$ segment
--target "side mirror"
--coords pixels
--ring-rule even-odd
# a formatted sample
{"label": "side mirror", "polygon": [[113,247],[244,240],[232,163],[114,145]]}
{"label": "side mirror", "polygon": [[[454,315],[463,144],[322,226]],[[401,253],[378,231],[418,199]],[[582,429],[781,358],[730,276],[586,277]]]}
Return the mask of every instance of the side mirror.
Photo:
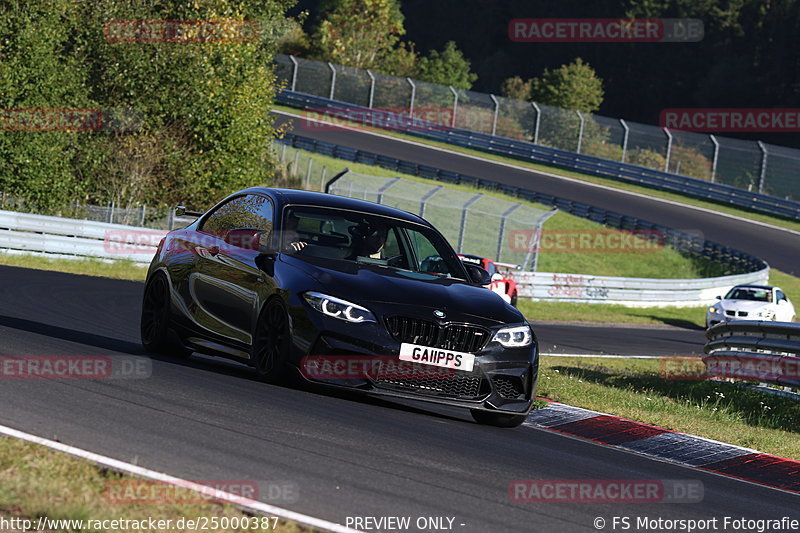
{"label": "side mirror", "polygon": [[227,232],[224,237],[224,241],[228,244],[235,247],[250,250],[259,251],[261,247],[261,232],[253,229],[235,229]]}
{"label": "side mirror", "polygon": [[721,300],[723,298],[719,295],[717,295],[716,298],[717,300]]}
{"label": "side mirror", "polygon": [[470,280],[473,284],[482,286],[490,284],[492,280],[491,275],[484,269],[475,265],[465,264],[465,267],[469,276]]}
{"label": "side mirror", "polygon": [[496,274],[491,275],[491,281],[493,282],[497,281],[501,281],[504,279],[503,275],[499,273],[494,273]]}
{"label": "side mirror", "polygon": [[180,217],[185,216],[186,212],[186,207],[184,206],[177,206],[175,209],[175,215],[176,217]]}

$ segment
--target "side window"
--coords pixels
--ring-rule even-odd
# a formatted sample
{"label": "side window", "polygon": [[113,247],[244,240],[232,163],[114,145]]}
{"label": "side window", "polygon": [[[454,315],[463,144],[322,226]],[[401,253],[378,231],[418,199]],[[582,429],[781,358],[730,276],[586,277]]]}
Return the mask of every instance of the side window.
{"label": "side window", "polygon": [[205,219],[200,230],[206,232],[221,235],[233,229],[254,229],[266,232],[271,231],[273,226],[273,209],[269,200],[265,197],[254,195],[245,195],[236,197],[220,206]]}
{"label": "side window", "polygon": [[434,244],[424,235],[418,231],[409,230],[408,234],[411,245],[418,262],[415,269],[423,272],[447,275],[452,275],[445,260],[440,255]]}
{"label": "side window", "polygon": [[781,290],[777,290],[776,293],[777,300],[775,301],[780,302],[781,300],[785,300],[786,298],[784,294]]}
{"label": "side window", "polygon": [[490,261],[486,261],[486,269],[490,275],[494,275],[497,271],[496,267],[494,263]]}

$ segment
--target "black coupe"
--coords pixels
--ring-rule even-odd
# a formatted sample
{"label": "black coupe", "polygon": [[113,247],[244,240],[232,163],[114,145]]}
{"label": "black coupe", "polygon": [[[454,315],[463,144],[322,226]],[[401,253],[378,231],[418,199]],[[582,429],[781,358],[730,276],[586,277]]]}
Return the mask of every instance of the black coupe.
{"label": "black coupe", "polygon": [[423,400],[469,408],[476,422],[508,427],[521,425],[530,409],[537,385],[538,357],[535,335],[520,312],[483,286],[491,282],[486,270],[462,262],[443,236],[430,224],[416,215],[373,203],[327,194],[285,189],[250,188],[229,196],[185,228],[172,231],[162,240],[147,274],[141,319],[141,340],[147,351],[188,357],[194,351],[235,359],[253,367],[260,379],[274,384],[297,378],[386,396]]}

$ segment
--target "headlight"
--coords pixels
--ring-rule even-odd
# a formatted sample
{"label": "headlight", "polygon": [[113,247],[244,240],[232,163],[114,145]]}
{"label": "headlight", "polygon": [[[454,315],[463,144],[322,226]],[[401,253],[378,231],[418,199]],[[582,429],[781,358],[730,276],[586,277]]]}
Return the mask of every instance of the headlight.
{"label": "headlight", "polygon": [[721,312],[716,307],[712,306],[710,307],[709,307],[708,311],[714,314]]}
{"label": "headlight", "polygon": [[532,342],[533,336],[530,328],[529,325],[519,326],[504,328],[498,331],[492,339],[507,348],[515,348],[529,346]]}
{"label": "headlight", "polygon": [[374,316],[368,309],[335,297],[330,296],[315,292],[307,292],[303,294],[304,299],[316,310],[328,316],[353,323],[372,322],[377,322]]}

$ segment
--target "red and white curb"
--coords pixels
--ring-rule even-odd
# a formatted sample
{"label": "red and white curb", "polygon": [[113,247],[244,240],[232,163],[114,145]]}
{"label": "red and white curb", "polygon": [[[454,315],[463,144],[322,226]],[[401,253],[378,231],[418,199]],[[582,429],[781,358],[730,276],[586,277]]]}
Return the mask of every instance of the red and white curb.
{"label": "red and white curb", "polygon": [[704,470],[795,493],[800,493],[800,462],[697,436],[678,432],[603,413],[552,402],[547,407],[531,412],[525,425],[586,439],[658,459]]}

